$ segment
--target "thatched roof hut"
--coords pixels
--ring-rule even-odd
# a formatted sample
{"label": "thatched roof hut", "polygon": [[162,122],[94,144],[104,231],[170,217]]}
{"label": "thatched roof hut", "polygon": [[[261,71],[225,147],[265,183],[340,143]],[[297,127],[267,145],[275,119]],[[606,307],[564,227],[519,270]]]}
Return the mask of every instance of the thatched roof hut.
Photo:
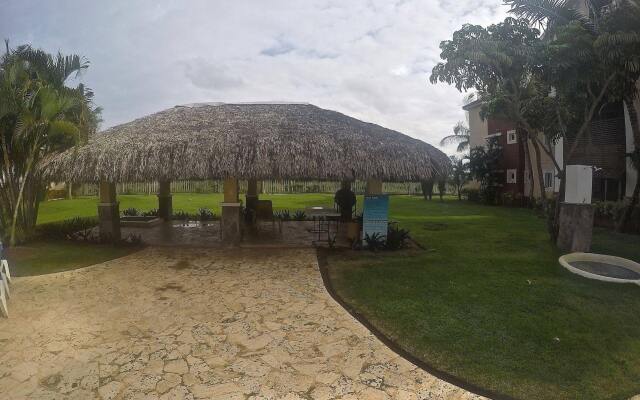
{"label": "thatched roof hut", "polygon": [[95,135],[86,145],[68,150],[53,157],[43,164],[42,172],[51,180],[74,182],[135,182],[164,180],[237,178],[242,179],[309,179],[330,180],[377,179],[385,181],[419,181],[446,174],[450,166],[448,157],[433,146],[395,131],[308,104],[287,104],[277,103],[243,104],[206,103],[174,107],[106,130]]}

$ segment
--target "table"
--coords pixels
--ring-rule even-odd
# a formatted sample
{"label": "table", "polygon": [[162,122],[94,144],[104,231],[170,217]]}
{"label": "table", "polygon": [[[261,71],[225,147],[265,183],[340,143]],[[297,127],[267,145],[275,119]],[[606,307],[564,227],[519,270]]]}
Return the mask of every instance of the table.
{"label": "table", "polygon": [[[317,245],[318,243],[325,242],[328,244],[332,244],[337,236],[339,229],[341,214],[332,208],[318,207],[309,207],[305,209],[305,214],[313,220],[313,228],[311,232],[315,234],[315,238],[312,242],[313,245]],[[322,237],[326,234],[326,238]]]}

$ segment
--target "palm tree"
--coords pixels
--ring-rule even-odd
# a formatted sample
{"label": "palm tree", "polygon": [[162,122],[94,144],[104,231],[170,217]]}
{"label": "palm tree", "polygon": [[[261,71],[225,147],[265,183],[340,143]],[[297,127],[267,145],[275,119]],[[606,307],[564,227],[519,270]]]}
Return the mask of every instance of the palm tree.
{"label": "palm tree", "polygon": [[458,144],[456,151],[459,152],[464,152],[470,149],[470,130],[465,126],[463,122],[460,121],[454,126],[453,131],[454,133],[443,138],[440,142],[440,146],[445,146],[451,144]]}
{"label": "palm tree", "polygon": [[552,33],[559,27],[577,22],[598,36],[596,46],[603,63],[617,73],[610,90],[609,100],[622,100],[630,117],[632,135],[633,133],[635,152],[626,155],[632,159],[632,164],[638,173],[634,191],[628,204],[617,223],[616,229],[620,231],[625,229],[639,200],[640,194],[640,171],[637,167],[640,163],[640,118],[633,104],[640,95],[638,88],[640,73],[640,6],[640,0],[508,0],[504,2],[511,7],[511,12],[532,22],[542,26]]}
{"label": "palm tree", "polygon": [[38,174],[38,163],[49,154],[70,147],[79,142],[81,136],[87,136],[94,130],[99,118],[99,110],[92,105],[92,92],[80,84],[75,88],[66,85],[68,78],[86,68],[88,63],[78,56],[64,56],[60,54],[54,57],[40,50],[35,50],[28,46],[21,46],[12,51],[6,42],[6,52],[0,59],[0,145],[2,153],[2,162],[0,166],[0,224],[4,235],[9,235],[10,245],[15,245],[19,234],[27,234],[35,225],[39,202],[44,196],[46,185]]}

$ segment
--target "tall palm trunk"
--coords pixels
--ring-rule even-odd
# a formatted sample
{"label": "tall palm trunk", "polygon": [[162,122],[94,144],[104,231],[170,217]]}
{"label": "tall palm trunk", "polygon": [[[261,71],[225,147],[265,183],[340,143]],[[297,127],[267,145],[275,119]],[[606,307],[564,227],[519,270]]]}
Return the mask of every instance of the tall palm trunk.
{"label": "tall palm trunk", "polygon": [[634,140],[634,152],[632,156],[637,159],[631,161],[636,170],[636,178],[635,187],[629,203],[625,208],[623,213],[616,225],[616,230],[620,232],[625,231],[629,224],[640,197],[640,126],[638,114],[634,104],[634,99],[627,97],[624,102],[628,112]]}
{"label": "tall palm trunk", "polygon": [[10,241],[10,246],[15,246],[17,240],[16,233],[16,229],[19,213],[22,208],[24,216],[25,208],[24,210],[23,198],[26,185],[30,178],[31,171],[35,160],[35,153],[38,147],[38,143],[36,142],[27,163],[26,167],[20,186],[17,198],[15,203],[15,207],[13,211],[13,217],[11,222]]}
{"label": "tall palm trunk", "polygon": [[529,185],[528,192],[528,196],[530,204],[533,204],[534,198],[534,191],[533,170],[533,166],[529,146],[529,137],[528,133],[524,133],[522,142],[524,150],[526,156],[525,158],[527,162],[527,167],[529,171],[530,175]]}
{"label": "tall palm trunk", "polygon": [[533,140],[532,143],[536,159],[536,164],[537,178],[540,191],[541,200],[546,208],[546,199],[547,201],[546,194],[544,184],[544,179],[542,167],[541,162],[541,152],[538,144],[536,140]]}

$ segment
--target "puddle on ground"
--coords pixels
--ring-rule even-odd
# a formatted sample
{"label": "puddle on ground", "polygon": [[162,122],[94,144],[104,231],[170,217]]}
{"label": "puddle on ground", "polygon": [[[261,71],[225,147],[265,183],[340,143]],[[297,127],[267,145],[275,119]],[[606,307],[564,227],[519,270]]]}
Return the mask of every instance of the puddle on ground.
{"label": "puddle on ground", "polygon": [[51,389],[55,389],[60,382],[62,378],[62,374],[54,374],[56,375],[51,375],[45,378],[40,381],[40,386]]}
{"label": "puddle on ground", "polygon": [[166,285],[156,288],[157,293],[158,292],[164,292],[168,291],[173,290],[183,293],[185,292],[182,285],[179,285],[175,283],[167,283]]}
{"label": "puddle on ground", "polygon": [[185,269],[192,268],[192,266],[187,260],[181,259],[183,260],[179,260],[176,264],[168,267],[177,270],[181,270]]}

